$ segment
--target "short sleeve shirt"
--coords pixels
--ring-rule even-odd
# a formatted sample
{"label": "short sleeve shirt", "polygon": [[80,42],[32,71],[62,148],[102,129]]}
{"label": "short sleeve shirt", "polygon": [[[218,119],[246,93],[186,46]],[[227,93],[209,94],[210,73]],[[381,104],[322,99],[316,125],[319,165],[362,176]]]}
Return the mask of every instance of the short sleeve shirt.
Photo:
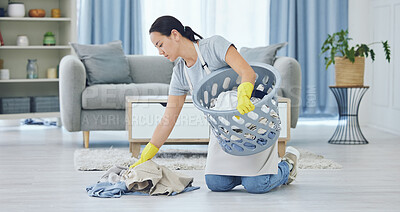
{"label": "short sleeve shirt", "polygon": [[[184,69],[186,68],[189,76],[194,88],[201,79],[207,75],[207,74],[201,65],[201,61],[198,59],[192,67],[188,68],[182,58],[178,58],[176,64],[173,69],[173,72],[170,84],[169,95],[174,95],[178,96],[187,94],[189,92],[190,88],[185,76]],[[214,71],[218,69],[229,65],[225,62],[225,58],[228,48],[233,44],[224,38],[220,36],[212,36],[212,37],[204,39],[199,40],[199,48],[204,60],[208,65],[210,71]]]}

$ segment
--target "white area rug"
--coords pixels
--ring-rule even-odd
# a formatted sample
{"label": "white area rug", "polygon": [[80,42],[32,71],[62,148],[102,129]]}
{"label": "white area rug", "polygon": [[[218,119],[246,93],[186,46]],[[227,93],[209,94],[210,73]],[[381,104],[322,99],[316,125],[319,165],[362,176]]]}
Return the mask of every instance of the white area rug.
{"label": "white area rug", "polygon": [[[74,152],[74,164],[76,169],[82,171],[103,171],[107,170],[113,166],[116,165],[128,166],[136,161],[136,159],[131,157],[131,154],[128,149],[117,149],[112,148],[108,149],[79,149]],[[153,160],[157,163],[165,166],[173,170],[203,170],[205,166],[207,153],[205,151],[183,150],[172,149],[170,150],[160,151]],[[341,165],[331,160],[326,159],[322,156],[303,149],[298,149],[301,154],[299,161],[299,169],[342,169]]]}

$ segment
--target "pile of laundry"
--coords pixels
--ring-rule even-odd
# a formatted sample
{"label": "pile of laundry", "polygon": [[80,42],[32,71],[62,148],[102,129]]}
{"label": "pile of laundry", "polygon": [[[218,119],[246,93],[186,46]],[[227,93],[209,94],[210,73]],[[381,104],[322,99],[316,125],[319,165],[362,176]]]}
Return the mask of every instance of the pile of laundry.
{"label": "pile of laundry", "polygon": [[[235,109],[238,103],[237,98],[237,89],[221,92],[216,99],[211,99],[210,104],[210,109],[215,110],[230,110]],[[236,117],[232,119],[240,125],[244,125],[248,129],[252,131],[256,131],[258,134],[263,135],[268,131],[262,128],[257,129],[256,125],[250,123],[246,123],[241,117]],[[258,118],[258,115],[253,112],[248,112],[247,116],[254,120],[256,120],[263,125],[267,125],[271,128],[278,129],[280,126],[271,121],[268,123],[268,119],[264,117]],[[260,101],[265,94],[259,90],[256,90],[255,95],[249,99],[254,104]],[[268,113],[274,118],[279,118],[278,114],[273,110],[271,110],[267,105],[261,105],[261,111]],[[222,134],[218,135],[225,140],[241,141],[241,139],[235,135],[233,135],[228,138]],[[243,129],[242,129],[234,125],[230,128],[237,133],[243,133]],[[249,133],[245,133],[244,137],[250,140],[255,140],[256,136]],[[228,126],[232,125],[225,119],[219,119],[224,125]],[[227,136],[229,133],[229,131],[223,127],[219,127]],[[274,136],[274,132],[270,132],[268,137],[272,138]],[[275,102],[275,99],[270,101]],[[260,87],[256,89],[261,89]]]}
{"label": "pile of laundry", "polygon": [[108,198],[118,198],[122,195],[174,195],[185,192],[199,189],[201,187],[196,187],[192,186],[193,178],[184,175],[180,173],[173,172],[166,167],[157,164],[151,160],[149,160],[131,169],[126,168],[128,167],[115,166],[109,169],[96,184],[87,187],[86,190],[89,196],[93,197]]}

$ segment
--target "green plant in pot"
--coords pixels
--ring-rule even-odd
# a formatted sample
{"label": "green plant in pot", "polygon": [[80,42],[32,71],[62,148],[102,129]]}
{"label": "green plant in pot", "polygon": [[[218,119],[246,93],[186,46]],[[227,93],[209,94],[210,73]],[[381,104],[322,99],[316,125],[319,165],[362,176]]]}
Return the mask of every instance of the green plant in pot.
{"label": "green plant in pot", "polygon": [[335,70],[336,86],[363,86],[364,76],[365,58],[370,56],[373,62],[375,59],[375,53],[371,47],[369,46],[379,43],[383,45],[384,52],[385,52],[386,59],[390,64],[390,47],[387,40],[380,42],[375,42],[368,44],[357,44],[354,46],[349,46],[349,41],[353,39],[348,37],[348,30],[342,30],[340,31],[328,36],[321,48],[321,55],[329,51],[329,57],[325,57],[326,70],[330,65],[335,64]]}

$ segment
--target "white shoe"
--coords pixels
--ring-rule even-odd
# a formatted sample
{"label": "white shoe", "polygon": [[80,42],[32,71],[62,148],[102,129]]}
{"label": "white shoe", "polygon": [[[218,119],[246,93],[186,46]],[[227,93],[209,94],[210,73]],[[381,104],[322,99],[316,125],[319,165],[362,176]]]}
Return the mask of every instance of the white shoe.
{"label": "white shoe", "polygon": [[292,183],[295,179],[297,175],[298,163],[299,157],[300,159],[300,154],[298,150],[293,147],[289,146],[286,148],[286,152],[282,160],[287,162],[291,164],[293,166],[291,170],[290,171],[287,183],[285,184],[289,184]]}

